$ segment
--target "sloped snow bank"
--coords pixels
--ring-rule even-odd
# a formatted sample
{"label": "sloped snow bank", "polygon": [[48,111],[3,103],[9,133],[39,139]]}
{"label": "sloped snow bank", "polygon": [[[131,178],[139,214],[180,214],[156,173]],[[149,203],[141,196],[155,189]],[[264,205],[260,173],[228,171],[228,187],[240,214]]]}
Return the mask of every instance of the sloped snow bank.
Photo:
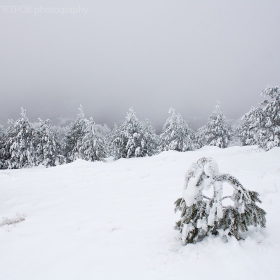
{"label": "sloped snow bank", "polygon": [[[181,277],[195,279],[279,279],[280,271],[279,239],[280,229],[280,148],[274,148],[266,153],[255,147],[233,147],[225,149],[219,149],[215,147],[205,147],[197,151],[181,153],[171,151],[147,158],[122,159],[112,162],[89,162],[78,160],[71,164],[46,169],[42,167],[28,169],[0,171],[1,192],[0,201],[0,217],[14,218],[17,212],[26,216],[24,221],[16,224],[4,225],[0,227],[0,262],[1,266],[0,279],[6,280],[83,279],[177,279]],[[229,173],[238,178],[245,188],[259,192],[263,202],[261,206],[267,213],[267,230],[251,228],[245,241],[238,242],[233,238],[226,244],[219,238],[210,237],[194,245],[181,246],[178,232],[172,228],[179,215],[173,212],[175,199],[182,196],[185,174],[190,165],[202,157],[210,157],[217,161],[221,173]]]}

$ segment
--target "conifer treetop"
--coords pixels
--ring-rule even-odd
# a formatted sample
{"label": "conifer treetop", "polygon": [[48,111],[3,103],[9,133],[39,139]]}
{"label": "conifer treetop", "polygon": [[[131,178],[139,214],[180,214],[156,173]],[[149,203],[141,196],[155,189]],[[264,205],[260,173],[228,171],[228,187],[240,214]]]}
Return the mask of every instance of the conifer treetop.
{"label": "conifer treetop", "polygon": [[133,107],[131,107],[127,113],[126,120],[129,121],[134,120],[138,121],[137,116],[136,118],[136,113],[133,109]]}
{"label": "conifer treetop", "polygon": [[82,105],[80,105],[78,109],[79,111],[79,113],[77,115],[78,118],[84,118],[85,116]]}
{"label": "conifer treetop", "polygon": [[262,91],[261,95],[266,96],[268,96],[272,98],[273,99],[275,99],[279,100],[280,98],[280,94],[278,86],[272,87],[273,86],[269,86],[264,90]]}
{"label": "conifer treetop", "polygon": [[22,106],[21,109],[21,113],[20,113],[22,117],[22,118],[27,119],[26,112],[26,111]]}

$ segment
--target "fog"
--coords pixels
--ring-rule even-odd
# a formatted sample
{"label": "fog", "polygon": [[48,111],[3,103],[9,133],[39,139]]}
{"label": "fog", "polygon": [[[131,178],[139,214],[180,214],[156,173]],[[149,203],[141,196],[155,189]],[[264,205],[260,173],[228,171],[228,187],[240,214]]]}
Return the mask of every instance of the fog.
{"label": "fog", "polygon": [[268,85],[279,85],[280,71],[280,1],[179,1],[175,0],[147,1],[104,1],[24,1],[24,7],[22,1],[2,0],[0,5],[0,30],[1,34],[0,55],[0,123],[5,124],[9,118],[17,119],[20,115],[20,108],[24,107],[30,120],[34,121],[38,118],[48,118],[57,123],[64,117],[74,118],[78,112],[78,106],[81,104],[87,117],[93,117],[96,122],[110,126],[123,120],[129,108],[133,107],[139,119],[149,118],[157,129],[161,128],[168,116],[168,111],[171,106],[188,121],[191,127],[196,128],[204,124],[219,100],[226,116],[230,119],[238,119],[253,106],[257,106],[262,100],[260,93]]}

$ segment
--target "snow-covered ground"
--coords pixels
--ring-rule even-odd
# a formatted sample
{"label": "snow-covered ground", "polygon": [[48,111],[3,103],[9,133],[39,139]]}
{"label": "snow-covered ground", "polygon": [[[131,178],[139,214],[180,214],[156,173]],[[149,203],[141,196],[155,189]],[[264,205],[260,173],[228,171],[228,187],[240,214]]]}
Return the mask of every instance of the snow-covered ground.
{"label": "snow-covered ground", "polygon": [[[267,152],[260,151],[257,147],[234,147],[223,149],[212,147],[205,147],[197,151],[181,153],[172,151],[162,153],[156,156],[95,163],[79,160],[71,164],[51,168],[37,167],[29,169],[13,170],[0,170],[1,195],[0,200],[0,217],[14,218],[17,213],[26,215],[25,221],[12,225],[4,225],[0,227],[0,280],[89,279],[138,279],[142,280],[161,279],[280,279],[280,148],[275,148]],[[246,240],[238,242],[233,238],[226,244],[218,237],[208,237],[203,241],[194,245],[182,246],[179,237],[179,232],[173,229],[180,213],[174,214],[174,201],[182,196],[185,174],[190,164],[202,157],[211,157],[216,160],[222,173],[229,173],[238,178],[245,188],[259,192],[263,202],[260,206],[267,212],[267,228],[264,230],[252,228]]]}

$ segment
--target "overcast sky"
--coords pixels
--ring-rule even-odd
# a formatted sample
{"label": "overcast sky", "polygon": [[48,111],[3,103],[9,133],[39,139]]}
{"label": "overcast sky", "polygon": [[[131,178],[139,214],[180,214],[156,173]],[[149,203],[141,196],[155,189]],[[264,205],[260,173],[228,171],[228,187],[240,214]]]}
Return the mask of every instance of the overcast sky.
{"label": "overcast sky", "polygon": [[[27,1],[22,1],[2,0],[0,4],[0,32],[1,36],[0,53],[0,122],[5,125],[8,118],[18,119],[21,107],[26,108],[29,119],[33,121],[39,118],[49,118],[55,121],[60,116],[76,117],[78,105],[82,104],[87,117],[93,117],[96,122],[109,124],[119,123],[123,120],[129,108],[133,106],[139,119],[149,118],[157,128],[162,127],[168,116],[168,111],[171,106],[186,119],[193,128],[204,124],[219,100],[226,116],[230,119],[237,119],[262,100],[260,93],[268,85],[280,85],[280,1],[256,0],[229,1],[151,0],[73,1],[69,0]],[[17,11],[10,5],[19,6]]]}

